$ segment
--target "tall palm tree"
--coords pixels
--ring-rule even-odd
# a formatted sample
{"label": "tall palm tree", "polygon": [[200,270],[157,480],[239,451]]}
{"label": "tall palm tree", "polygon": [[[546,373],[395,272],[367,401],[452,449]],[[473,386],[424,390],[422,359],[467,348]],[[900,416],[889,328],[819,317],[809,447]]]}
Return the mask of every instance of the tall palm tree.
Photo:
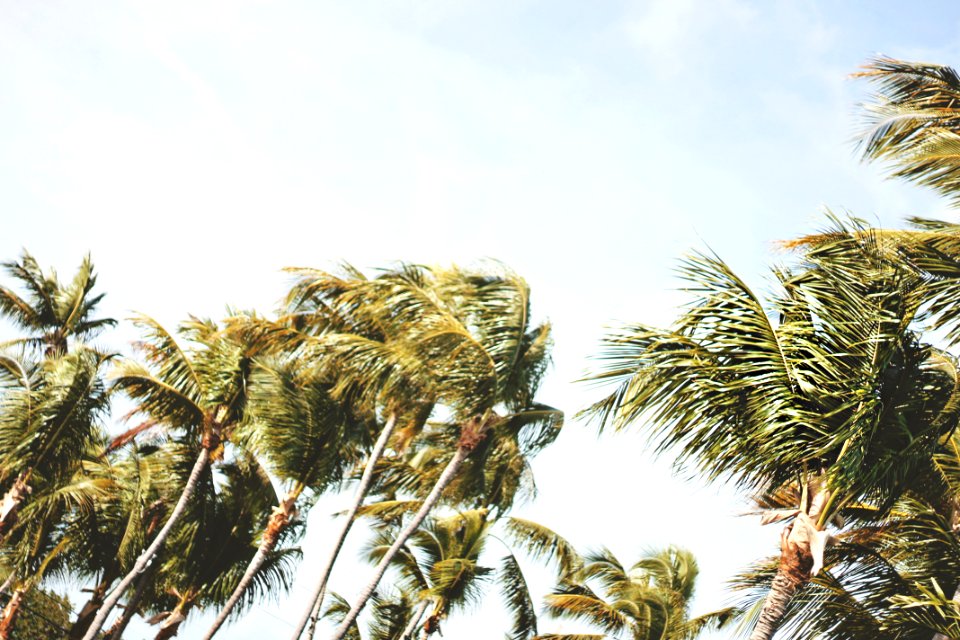
{"label": "tall palm tree", "polygon": [[133,321],[145,332],[145,340],[137,344],[147,364],[124,359],[113,372],[114,388],[124,392],[137,403],[137,411],[145,420],[131,431],[135,434],[153,428],[160,428],[181,434],[197,443],[199,452],[177,502],[163,527],[106,599],[83,639],[93,640],[100,631],[108,615],[124,593],[146,569],[188,508],[202,475],[212,461],[222,456],[230,430],[242,419],[246,398],[247,379],[251,368],[251,355],[243,344],[222,334],[215,323],[193,319],[181,325],[181,334],[191,342],[190,350],[184,350],[169,332],[155,321],[143,315]]}
{"label": "tall palm tree", "polygon": [[749,493],[769,492],[795,482],[801,486],[797,503],[777,517],[789,521],[782,534],[779,568],[750,638],[770,638],[776,630],[794,593],[823,568],[823,551],[832,536],[827,529],[848,506],[868,498],[885,510],[904,492],[912,472],[928,463],[940,437],[957,426],[957,370],[949,356],[922,341],[914,326],[920,301],[913,275],[880,252],[856,244],[873,241],[869,233],[855,234],[842,226],[834,234],[841,239],[808,252],[798,268],[773,273],[781,290],[766,304],[717,257],[700,255],[685,260],[681,274],[698,297],[671,329],[661,330],[633,324],[606,337],[601,369],[592,380],[616,385],[615,391],[588,410],[604,424],[622,428],[644,419],[657,451],[678,450],[680,463],[690,463],[713,479],[731,479]]}
{"label": "tall palm tree", "polygon": [[[531,325],[529,288],[524,280],[504,269],[488,273],[406,267],[397,271],[393,279],[378,281],[379,295],[365,299],[392,340],[392,351],[405,355],[406,376],[396,376],[391,363],[371,361],[369,354],[353,352],[353,370],[365,374],[357,378],[361,386],[383,394],[384,387],[398,388],[411,377],[434,390],[430,397],[437,407],[445,407],[460,426],[456,448],[427,496],[375,568],[373,578],[362,591],[333,637],[342,638],[374,591],[392,559],[440,499],[446,488],[457,478],[465,461],[497,424],[512,423],[525,432],[521,437],[535,452],[557,437],[560,413],[532,401],[549,361],[549,325]],[[420,373],[409,376],[409,369]]]}
{"label": "tall palm tree", "polygon": [[347,473],[362,456],[361,446],[369,434],[372,416],[359,416],[331,397],[330,383],[319,377],[309,362],[290,360],[269,364],[262,363],[254,367],[249,386],[249,396],[245,420],[232,439],[265,461],[273,477],[289,487],[283,498],[270,516],[257,553],[237,587],[204,638],[212,638],[228,617],[301,508],[306,506],[300,498],[305,492],[315,497],[340,484]]}
{"label": "tall palm tree", "polygon": [[[306,611],[293,637],[298,638],[318,607],[336,555],[369,486],[376,461],[389,441],[391,429],[398,428],[393,446],[403,450],[421,429],[433,412],[455,407],[461,423],[466,425],[463,450],[446,478],[452,480],[465,457],[481,439],[472,425],[482,425],[482,434],[496,421],[492,413],[477,409],[494,397],[517,404],[529,399],[526,394],[538,383],[548,361],[549,327],[530,327],[528,285],[510,272],[486,274],[403,265],[371,279],[349,267],[343,277],[316,271],[300,271],[301,279],[292,293],[291,325],[319,337],[311,347],[324,356],[318,359],[337,374],[336,396],[380,409],[386,425],[368,462],[333,555],[324,567],[311,611]],[[538,414],[552,426],[542,431],[555,436],[558,412]],[[272,339],[290,341],[290,331],[266,331]],[[423,518],[432,505],[426,503]]]}
{"label": "tall palm tree", "polygon": [[13,289],[0,285],[0,313],[28,334],[24,337],[7,343],[19,343],[42,348],[47,356],[64,355],[68,349],[70,339],[87,340],[94,337],[105,328],[116,325],[113,319],[92,317],[104,294],[93,295],[96,277],[90,256],[85,257],[70,283],[61,283],[54,271],[44,274],[35,259],[25,250],[19,262],[6,262],[1,265],[14,280],[18,281],[25,293],[19,294]]}
{"label": "tall palm tree", "polygon": [[634,640],[685,640],[695,637],[705,630],[724,626],[732,617],[733,609],[725,609],[694,618],[690,617],[689,610],[699,570],[694,556],[688,551],[673,546],[646,554],[628,570],[607,548],[587,554],[582,569],[561,583],[556,590],[545,598],[545,612],[556,618],[579,620],[604,631],[604,635],[546,634],[537,638],[556,640],[611,637]]}

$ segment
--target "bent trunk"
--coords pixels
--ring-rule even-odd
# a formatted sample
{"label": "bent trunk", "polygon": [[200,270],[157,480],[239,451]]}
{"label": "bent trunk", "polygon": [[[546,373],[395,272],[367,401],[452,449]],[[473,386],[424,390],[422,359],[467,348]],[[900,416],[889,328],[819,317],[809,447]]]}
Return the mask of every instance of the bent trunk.
{"label": "bent trunk", "polygon": [[408,625],[404,630],[400,640],[413,640],[418,626],[423,615],[430,601],[424,600],[417,608]]}
{"label": "bent trunk", "polygon": [[792,540],[790,535],[794,525],[792,524],[784,528],[781,537],[781,557],[777,572],[749,640],[771,640],[779,627],[792,597],[800,587],[810,581],[814,559],[809,548]]}
{"label": "bent trunk", "polygon": [[203,472],[209,464],[212,450],[219,446],[220,427],[216,425],[209,437],[205,439],[202,449],[195,463],[188,480],[174,509],[164,526],[149,547],[140,555],[131,571],[125,576],[104,602],[92,624],[82,640],[94,640],[106,621],[107,617],[134,580],[145,570],[151,560],[158,552],[183,514],[196,489]]}
{"label": "bent trunk", "polygon": [[460,440],[455,454],[444,469],[430,493],[425,499],[420,508],[408,524],[403,529],[376,567],[373,578],[364,589],[333,635],[332,640],[342,640],[375,590],[391,562],[405,542],[419,527],[422,522],[439,500],[442,493],[455,477],[468,456],[485,436],[487,431],[497,419],[494,413],[483,417],[471,420],[462,428]]}
{"label": "bent trunk", "polygon": [[15,624],[25,593],[25,589],[19,588],[13,592],[10,600],[7,604],[2,613],[2,620],[0,620],[0,640],[9,640]]}
{"label": "bent trunk", "polygon": [[224,623],[276,546],[280,536],[296,513],[296,502],[302,490],[296,489],[288,494],[281,504],[274,508],[267,527],[263,535],[258,551],[248,566],[245,573],[230,598],[224,606],[212,626],[204,636],[202,640],[211,640]]}
{"label": "bent trunk", "polygon": [[294,633],[292,640],[299,640],[308,622],[312,619],[311,630],[307,638],[312,639],[319,610],[330,574],[372,481],[374,469],[384,450],[396,424],[397,417],[395,413],[390,415],[371,452],[364,469],[350,509],[346,515],[344,523],[334,547],[324,566],[318,584],[310,598],[309,604]]}
{"label": "bent trunk", "polygon": [[79,612],[75,621],[71,627],[68,636],[68,640],[79,640],[87,630],[92,622],[97,612],[102,605],[105,596],[110,586],[116,577],[116,571],[108,571],[104,576],[100,583],[95,587],[89,600]]}
{"label": "bent trunk", "polygon": [[137,586],[133,595],[127,603],[123,613],[107,633],[108,640],[120,640],[127,626],[137,612],[140,604],[153,577],[159,567],[159,562],[153,562],[140,577],[137,582]]}

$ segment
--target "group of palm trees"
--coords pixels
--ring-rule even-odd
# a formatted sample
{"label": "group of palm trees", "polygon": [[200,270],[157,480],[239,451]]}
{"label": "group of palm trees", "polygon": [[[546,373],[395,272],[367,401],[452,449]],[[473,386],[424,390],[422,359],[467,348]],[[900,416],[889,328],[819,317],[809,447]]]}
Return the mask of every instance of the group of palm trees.
{"label": "group of palm trees", "polygon": [[[558,438],[564,413],[535,399],[550,361],[551,326],[532,321],[529,287],[523,279],[498,263],[474,270],[401,264],[369,276],[347,265],[337,273],[298,269],[282,310],[272,317],[236,310],[220,322],[192,317],[172,332],[145,315],[132,320],[141,337],[131,358],[97,347],[97,336],[116,322],[96,315],[101,298],[89,257],[66,283],[26,254],[4,265],[13,286],[0,286],[0,312],[19,334],[0,349],[0,565],[6,604],[0,617],[0,639],[23,637],[30,596],[51,579],[70,580],[91,594],[64,629],[49,624],[45,637],[120,639],[133,615],[147,616],[161,639],[174,637],[192,611],[217,611],[206,640],[268,596],[288,590],[301,555],[297,544],[311,506],[325,494],[347,490],[352,496],[334,543],[316,573],[315,588],[290,637],[313,638],[321,619],[337,625],[332,639],[398,640],[431,637],[450,615],[469,609],[495,583],[512,621],[506,637],[517,639],[691,639],[707,628],[738,628],[754,638],[790,637],[919,639],[960,637],[960,466],[960,370],[951,349],[960,338],[960,226],[918,219],[911,230],[887,231],[833,216],[826,231],[787,243],[795,258],[772,271],[773,292],[761,298],[715,255],[697,254],[682,262],[681,274],[694,298],[670,329],[628,324],[607,334],[590,380],[609,393],[583,412],[601,428],[640,429],[656,451],[669,453],[707,479],[732,482],[756,505],[763,523],[783,523],[780,555],[761,561],[733,580],[740,598],[733,606],[698,617],[689,615],[698,565],[690,553],[676,547],[650,551],[628,569],[605,548],[581,553],[551,528],[510,515],[512,507],[535,493],[530,459]],[[877,59],[862,72],[878,86],[863,139],[865,156],[891,163],[894,174],[960,198],[960,76],[946,67]],[[329,581],[347,536],[361,518],[370,534],[364,553],[374,567],[368,584],[351,600],[330,591]],[[523,570],[532,562],[550,567],[558,586],[535,599]],[[568,618],[592,632],[542,633],[538,610],[556,624]],[[107,429],[121,413],[124,430]]]}

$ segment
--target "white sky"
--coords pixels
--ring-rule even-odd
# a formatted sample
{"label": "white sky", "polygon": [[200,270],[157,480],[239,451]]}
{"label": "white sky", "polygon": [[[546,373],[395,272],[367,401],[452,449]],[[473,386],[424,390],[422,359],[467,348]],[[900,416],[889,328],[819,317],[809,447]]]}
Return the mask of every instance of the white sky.
{"label": "white sky", "polygon": [[[652,0],[631,2],[396,0],[342,2],[0,2],[0,259],[14,259],[23,247],[66,275],[91,250],[107,297],[104,311],[122,318],[137,309],[172,325],[189,314],[219,316],[226,304],[269,311],[284,292],[283,266],[330,266],[342,259],[370,269],[396,260],[469,264],[490,256],[510,264],[532,284],[536,311],[555,323],[555,365],[541,399],[574,414],[592,395],[573,381],[582,374],[606,324],[619,319],[665,325],[677,312],[673,265],[687,249],[709,246],[763,289],[762,267],[776,257],[772,242],[818,228],[823,205],[891,225],[908,215],[952,215],[937,198],[910,186],[881,181],[879,169],[858,164],[850,142],[863,85],[846,78],[872,53],[960,64],[960,7],[948,1],[919,10],[902,2],[811,2],[723,0]],[[694,550],[702,566],[698,611],[724,603],[723,581],[753,559],[775,550],[776,530],[734,515],[744,509],[731,493],[670,476],[668,461],[654,462],[635,433],[598,440],[589,428],[570,420],[560,441],[535,463],[541,497],[517,513],[553,527],[583,548],[605,544],[629,563],[645,548],[672,542]],[[336,505],[322,503],[312,515],[303,571],[289,599],[257,610],[222,635],[238,639],[285,638],[327,545],[321,528]],[[448,638],[486,638],[505,630],[496,603],[444,626]],[[333,588],[350,595],[370,569],[347,558],[333,578]],[[210,619],[196,617],[181,630],[180,638],[198,638]],[[132,336],[123,329],[111,338],[119,344]]]}

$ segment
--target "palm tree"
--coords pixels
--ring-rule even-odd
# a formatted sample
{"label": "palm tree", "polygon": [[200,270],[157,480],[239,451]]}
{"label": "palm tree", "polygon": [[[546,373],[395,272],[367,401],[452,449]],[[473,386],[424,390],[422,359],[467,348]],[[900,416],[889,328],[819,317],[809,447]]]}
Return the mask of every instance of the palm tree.
{"label": "palm tree", "polygon": [[68,633],[69,640],[79,640],[86,632],[101,606],[112,584],[131,567],[148,540],[159,530],[169,509],[179,496],[181,480],[169,472],[175,465],[176,448],[145,446],[142,450],[133,442],[118,452],[109,447],[88,473],[91,477],[102,478],[110,483],[110,490],[96,495],[90,507],[72,514],[64,524],[62,547],[72,576],[96,580],[90,598],[79,611]]}
{"label": "palm tree", "polygon": [[937,64],[910,62],[880,56],[867,63],[863,71],[854,75],[872,80],[878,91],[864,107],[866,125],[859,137],[864,158],[887,163],[893,176],[931,187],[948,198],[955,205],[960,203],[960,77],[953,68]]}
{"label": "palm tree", "polygon": [[[263,535],[261,514],[279,506],[278,498],[264,469],[250,456],[242,455],[219,466],[215,477],[209,466],[200,479],[196,496],[190,503],[181,526],[171,536],[167,553],[158,572],[151,600],[152,608],[158,612],[148,622],[159,625],[156,640],[166,640],[177,635],[179,628],[193,610],[222,606],[234,592],[252,558],[259,552],[255,541]],[[250,605],[268,593],[288,588],[291,582],[293,563],[300,550],[287,544],[301,527],[289,527],[277,535],[280,539],[261,564],[240,606]],[[178,472],[183,475],[189,474],[191,455],[177,456],[183,463]],[[184,443],[186,449],[195,449],[195,445]]]}
{"label": "palm tree", "polygon": [[22,510],[22,517],[8,530],[4,545],[0,549],[3,565],[9,569],[12,595],[0,619],[0,638],[10,638],[21,607],[33,589],[51,575],[65,575],[70,565],[63,523],[74,513],[85,513],[105,493],[113,489],[112,481],[95,473],[95,447],[78,456],[81,460],[71,478],[35,475],[35,492],[33,498]]}
{"label": "palm tree", "polygon": [[[470,607],[485,597],[488,585],[493,581],[499,585],[502,599],[512,618],[511,640],[530,640],[537,632],[537,614],[518,557],[520,555],[553,564],[560,575],[570,576],[581,567],[581,559],[570,544],[554,532],[536,523],[506,516],[498,516],[489,509],[481,508],[432,517],[413,535],[394,558],[391,568],[396,576],[397,596],[374,599],[374,611],[369,634],[372,638],[409,639],[416,637],[419,629],[426,638],[440,631],[441,622],[453,612]],[[375,535],[366,547],[366,558],[373,563],[379,562],[392,544],[405,512],[412,506],[390,501],[366,506],[361,514],[376,519]],[[330,608],[327,615],[340,624],[350,608],[337,605]],[[506,553],[501,558],[490,557],[502,549]]]}
{"label": "palm tree", "polygon": [[17,357],[0,353],[0,484],[8,487],[0,507],[0,538],[8,534],[16,523],[20,509],[32,491],[31,482],[43,485],[49,491],[69,482],[80,467],[83,454],[98,443],[102,436],[100,421],[108,409],[109,402],[100,371],[110,357],[84,346],[78,346],[72,351],[60,356],[51,356],[38,363],[25,353]]}
{"label": "palm tree", "polygon": [[47,356],[61,356],[67,353],[70,339],[87,340],[96,336],[102,330],[117,323],[112,319],[91,317],[104,294],[91,295],[97,278],[89,255],[85,257],[71,282],[67,284],[61,283],[53,270],[44,275],[35,259],[25,250],[19,262],[6,262],[1,265],[13,279],[17,280],[26,292],[22,295],[9,288],[0,286],[0,313],[29,334],[25,337],[11,341],[6,345],[18,343],[42,348]]}
{"label": "palm tree", "polygon": [[193,345],[188,351],[183,350],[171,334],[151,318],[141,316],[133,320],[146,333],[146,339],[136,345],[147,362],[146,366],[130,360],[121,361],[113,373],[114,389],[123,391],[137,403],[137,410],[146,419],[131,431],[130,436],[155,427],[181,433],[198,442],[199,453],[184,487],[164,526],[105,600],[83,640],[95,639],[110,612],[138,576],[144,572],[188,508],[202,475],[212,460],[222,457],[225,437],[242,418],[246,397],[246,383],[251,367],[251,355],[243,344],[222,334],[213,322],[194,319],[181,325],[181,332]]}
{"label": "palm tree", "polygon": [[[666,547],[646,554],[628,570],[608,549],[587,553],[582,569],[561,583],[556,590],[545,598],[545,612],[557,618],[583,621],[618,638],[634,640],[685,640],[693,638],[706,629],[723,627],[731,618],[734,610],[726,609],[690,619],[689,609],[699,571],[695,558],[690,552],[676,547]],[[607,635],[593,635],[545,634],[537,638],[556,640],[572,640],[576,638],[603,638]]]}
{"label": "palm tree", "polygon": [[556,438],[559,412],[533,402],[533,397],[549,361],[549,325],[531,326],[529,288],[523,279],[505,270],[492,273],[473,273],[455,269],[445,270],[407,267],[376,281],[376,295],[365,299],[390,338],[391,353],[403,355],[402,360],[384,361],[377,355],[349,348],[352,371],[362,374],[349,382],[380,396],[387,389],[402,389],[409,379],[423,381],[417,387],[431,389],[431,404],[448,409],[460,427],[455,452],[443,468],[431,490],[375,569],[373,577],[354,603],[335,634],[335,640],[342,638],[374,591],[392,559],[440,499],[445,489],[456,479],[465,461],[497,424],[513,424],[524,433],[520,437],[534,452]]}
{"label": "palm tree", "polygon": [[781,289],[766,306],[720,259],[702,254],[685,260],[681,274],[698,297],[669,331],[633,324],[606,337],[601,369],[592,380],[616,385],[614,392],[587,410],[601,421],[621,429],[644,418],[658,451],[679,450],[679,464],[692,463],[711,479],[731,479],[751,494],[771,492],[795,482],[801,487],[797,503],[777,517],[789,521],[781,537],[781,555],[774,581],[750,638],[771,638],[795,592],[823,568],[823,549],[829,542],[828,524],[838,524],[843,509],[868,498],[882,509],[890,509],[914,471],[928,463],[940,437],[957,425],[957,370],[949,356],[922,341],[913,327],[919,303],[915,277],[871,246],[871,234],[840,226],[833,235],[841,239],[807,252],[799,269],[773,272]]}
{"label": "palm tree", "polygon": [[356,416],[346,407],[332,398],[330,384],[319,378],[309,361],[289,360],[270,365],[260,364],[254,368],[250,381],[246,419],[233,438],[244,450],[254,453],[266,462],[273,477],[289,487],[280,503],[273,511],[261,540],[258,551],[236,589],[205,636],[205,640],[211,639],[226,620],[273,550],[278,541],[300,510],[300,499],[305,491],[316,497],[341,483],[345,475],[362,456],[357,447],[370,431],[371,416]]}

